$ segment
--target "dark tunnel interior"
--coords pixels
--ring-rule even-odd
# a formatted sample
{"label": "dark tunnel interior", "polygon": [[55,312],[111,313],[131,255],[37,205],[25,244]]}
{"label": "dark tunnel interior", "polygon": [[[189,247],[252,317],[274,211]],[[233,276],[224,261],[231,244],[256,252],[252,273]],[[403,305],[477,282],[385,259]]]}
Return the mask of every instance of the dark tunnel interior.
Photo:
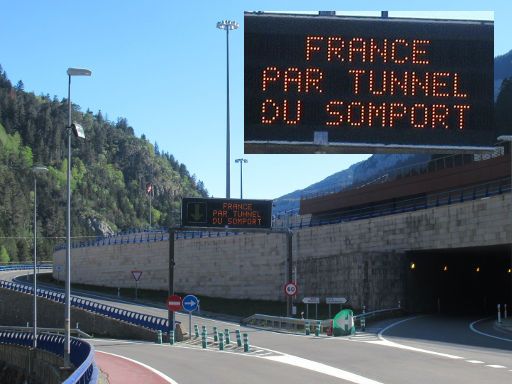
{"label": "dark tunnel interior", "polygon": [[407,253],[406,277],[406,309],[411,312],[429,313],[436,312],[453,315],[491,314],[497,312],[497,304],[508,304],[508,313],[512,314],[512,254],[510,245],[478,247],[438,250],[432,250],[412,251]]}

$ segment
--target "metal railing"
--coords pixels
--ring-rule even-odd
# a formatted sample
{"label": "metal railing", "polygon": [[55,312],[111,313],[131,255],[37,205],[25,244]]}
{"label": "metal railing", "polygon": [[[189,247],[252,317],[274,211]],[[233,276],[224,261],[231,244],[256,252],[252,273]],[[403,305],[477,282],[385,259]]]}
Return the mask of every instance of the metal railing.
{"label": "metal railing", "polygon": [[[0,265],[0,271],[5,271],[24,270],[33,270],[33,264],[10,264],[8,265]],[[36,265],[38,270],[43,269],[52,269],[54,265],[47,263],[43,264]]]}
{"label": "metal railing", "polygon": [[260,314],[255,314],[246,318],[241,321],[242,325],[265,329],[277,329],[290,332],[294,332],[303,331],[307,324],[314,325],[319,321],[321,322],[321,332],[325,332],[327,328],[331,326],[331,320],[329,319],[324,320],[302,319],[287,317],[283,317]]}
{"label": "metal railing", "polygon": [[348,186],[334,186],[326,190],[315,192],[305,193],[301,196],[301,200],[311,199],[325,196],[345,191],[362,188],[368,185],[388,182],[411,176],[434,173],[444,169],[467,165],[479,161],[484,161],[505,155],[502,147],[497,147],[495,151],[487,154],[482,154],[472,155],[464,154],[450,155],[429,160],[416,162],[397,167],[382,170],[383,174],[376,176],[372,179],[366,179],[352,184]]}
{"label": "metal railing", "polygon": [[[341,212],[337,212],[314,219],[309,215],[298,220],[292,220],[296,223],[287,225],[288,221],[282,216],[279,224],[273,226],[273,229],[299,229],[366,219],[395,214],[410,212],[485,198],[510,192],[510,177],[472,186],[434,193],[424,196],[410,199],[398,200],[393,203],[383,203],[361,208],[354,208]],[[72,242],[72,248],[78,248],[114,245],[123,245],[164,241],[168,241],[168,229],[160,229],[149,232],[128,232],[114,236],[98,238],[87,241]],[[214,238],[240,235],[240,232],[216,231],[189,231],[176,231],[175,240],[182,239]],[[65,244],[56,247],[55,251],[65,249]]]}
{"label": "metal railing", "polygon": [[[79,339],[71,338],[71,347],[70,360],[75,369],[67,379],[62,384],[95,384],[98,380],[98,370],[94,361],[94,348],[88,343]],[[64,336],[49,334],[38,334],[37,339],[38,349],[46,351],[62,357],[64,356]],[[33,334],[28,332],[0,331],[0,343],[3,344],[20,346],[28,349],[32,347],[33,343]]]}
{"label": "metal railing", "polygon": [[[107,305],[98,303],[91,300],[71,296],[71,306],[77,308],[134,325],[142,327],[154,331],[168,332],[168,319],[121,309]],[[7,289],[27,294],[33,294],[33,288],[29,285],[0,280],[0,288]],[[38,288],[37,291],[37,296],[56,302],[65,304],[65,293]]]}
{"label": "metal railing", "polygon": [[[29,326],[25,327],[26,326],[0,326],[0,331],[6,331],[29,332],[33,332],[33,327]],[[55,328],[41,327],[37,327],[37,331],[40,333],[59,334],[64,334],[66,329],[62,328]],[[89,339],[94,337],[84,332],[77,328],[71,328],[70,333],[75,335],[80,338],[84,338]]]}

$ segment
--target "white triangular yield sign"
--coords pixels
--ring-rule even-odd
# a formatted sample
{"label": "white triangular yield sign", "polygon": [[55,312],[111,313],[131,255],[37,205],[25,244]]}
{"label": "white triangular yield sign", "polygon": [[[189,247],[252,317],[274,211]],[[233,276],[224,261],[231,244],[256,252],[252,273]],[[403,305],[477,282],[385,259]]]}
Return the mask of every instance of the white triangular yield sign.
{"label": "white triangular yield sign", "polygon": [[140,278],[143,272],[143,271],[142,271],[135,270],[131,271],[133,277],[135,281],[139,281]]}

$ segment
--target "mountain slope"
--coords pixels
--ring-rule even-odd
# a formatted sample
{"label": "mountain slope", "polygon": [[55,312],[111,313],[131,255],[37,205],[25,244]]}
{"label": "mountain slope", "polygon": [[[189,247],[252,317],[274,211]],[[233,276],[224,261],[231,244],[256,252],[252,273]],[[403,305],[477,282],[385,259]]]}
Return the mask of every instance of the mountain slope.
{"label": "mountain slope", "polygon": [[[146,192],[146,186],[152,182],[153,191],[151,215],[153,226],[170,226],[175,224],[179,218],[181,196],[208,196],[203,183],[190,175],[185,165],[178,162],[168,153],[161,153],[156,145],[150,143],[143,137],[137,138],[126,120],[121,118],[116,122],[107,121],[101,113],[81,112],[78,106],[73,105],[73,120],[78,122],[84,127],[86,140],[72,139],[72,236],[86,238],[136,227],[147,227],[149,223],[149,196]],[[48,258],[56,241],[61,243],[65,235],[67,148],[66,128],[67,124],[67,100],[50,99],[47,95],[36,96],[23,90],[23,82],[13,86],[0,66],[0,254],[3,261],[31,259],[33,233],[32,220],[34,176],[30,168],[35,164],[42,164],[48,167],[48,172],[38,176],[38,225],[39,239],[38,248],[42,258]]]}

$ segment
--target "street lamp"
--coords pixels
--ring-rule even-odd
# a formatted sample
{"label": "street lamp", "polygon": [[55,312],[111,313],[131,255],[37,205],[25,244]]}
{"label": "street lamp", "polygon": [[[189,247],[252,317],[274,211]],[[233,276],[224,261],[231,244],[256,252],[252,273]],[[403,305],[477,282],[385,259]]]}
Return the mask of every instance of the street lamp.
{"label": "street lamp", "polygon": [[229,98],[229,30],[235,30],[239,28],[239,24],[234,21],[222,20],[224,21],[217,22],[216,28],[227,31],[226,32],[227,62],[227,122],[226,145],[226,198],[230,198],[230,121]]}
{"label": "street lamp", "polygon": [[71,293],[70,282],[71,267],[70,263],[71,253],[71,192],[70,184],[71,172],[71,135],[72,130],[76,136],[80,138],[85,138],[83,128],[78,124],[72,124],[72,118],[71,114],[72,110],[71,97],[70,88],[71,90],[71,76],[91,76],[91,71],[86,69],[74,68],[68,68],[67,72],[68,78],[68,124],[67,128],[68,142],[67,177],[67,240],[65,273],[66,277],[65,286],[65,325],[64,365],[65,369],[71,367],[70,360],[70,297]]}
{"label": "street lamp", "polygon": [[42,173],[48,171],[47,167],[41,166],[34,166],[32,170],[34,174],[34,235],[33,276],[33,348],[37,348],[37,174]]}
{"label": "street lamp", "polygon": [[243,199],[243,170],[242,172],[243,167],[243,163],[247,163],[248,161],[248,160],[244,158],[240,158],[235,160],[235,163],[240,163],[240,199]]}

